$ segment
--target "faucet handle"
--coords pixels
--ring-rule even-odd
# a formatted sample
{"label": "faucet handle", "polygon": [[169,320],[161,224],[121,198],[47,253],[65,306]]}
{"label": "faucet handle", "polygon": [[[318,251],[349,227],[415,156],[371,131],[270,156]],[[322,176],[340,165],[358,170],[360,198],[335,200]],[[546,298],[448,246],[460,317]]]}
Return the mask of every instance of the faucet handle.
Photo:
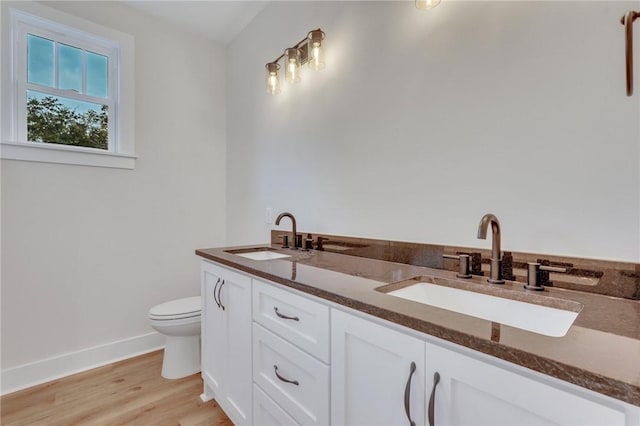
{"label": "faucet handle", "polygon": [[540,277],[540,272],[542,271],[562,273],[566,273],[567,269],[566,268],[543,265],[537,262],[528,262],[527,275],[527,284],[524,285],[524,288],[529,290],[542,291],[545,289],[544,283],[541,282]]}
{"label": "faucet handle", "polygon": [[282,248],[289,248],[288,237],[288,235],[282,235],[278,237],[281,239],[282,239]]}
{"label": "faucet handle", "polygon": [[311,234],[307,234],[307,236],[304,240],[304,250],[307,251],[312,250],[313,248],[313,239]]}
{"label": "faucet handle", "polygon": [[320,236],[318,236],[317,241],[317,245],[316,250],[321,251],[323,251],[324,250],[323,243],[329,240],[328,238]]}
{"label": "faucet handle", "polygon": [[539,269],[543,271],[554,272],[562,273],[566,273],[567,272],[567,268],[557,267],[548,266],[544,265],[541,265]]}
{"label": "faucet handle", "polygon": [[459,259],[459,272],[455,275],[459,278],[471,278],[472,276],[469,269],[470,261],[470,256],[467,254],[453,255],[443,254],[443,258],[455,259]]}

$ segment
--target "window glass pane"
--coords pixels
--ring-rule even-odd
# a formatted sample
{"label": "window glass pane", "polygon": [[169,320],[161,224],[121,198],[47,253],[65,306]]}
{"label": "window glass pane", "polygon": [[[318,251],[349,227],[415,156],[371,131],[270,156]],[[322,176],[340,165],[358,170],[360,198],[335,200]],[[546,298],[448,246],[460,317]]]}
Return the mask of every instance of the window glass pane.
{"label": "window glass pane", "polygon": [[63,90],[68,89],[74,90],[80,94],[82,91],[82,50],[74,47],[63,44],[58,44],[58,88]]}
{"label": "window glass pane", "polygon": [[53,87],[54,83],[54,59],[53,55],[54,49],[54,42],[44,38],[28,34],[27,37],[27,79],[29,83],[38,84]]}
{"label": "window glass pane", "polygon": [[108,94],[108,57],[87,51],[87,76],[86,74],[87,81],[86,94],[92,96],[107,98]]}
{"label": "window glass pane", "polygon": [[31,90],[27,90],[27,124],[28,140],[34,142],[43,142],[75,146],[90,147],[108,150],[108,107],[104,105],[75,100]]}

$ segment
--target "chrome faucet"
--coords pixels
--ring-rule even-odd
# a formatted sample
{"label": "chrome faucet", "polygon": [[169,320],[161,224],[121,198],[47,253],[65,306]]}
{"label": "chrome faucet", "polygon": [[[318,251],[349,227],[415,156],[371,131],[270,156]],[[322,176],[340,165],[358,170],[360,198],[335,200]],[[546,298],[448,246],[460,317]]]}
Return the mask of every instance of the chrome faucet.
{"label": "chrome faucet", "polygon": [[477,239],[486,239],[488,226],[490,223],[492,228],[492,251],[490,267],[490,277],[487,282],[494,284],[504,284],[505,282],[502,278],[501,238],[499,221],[495,215],[491,214],[485,214],[481,220],[478,228]]}
{"label": "chrome faucet", "polygon": [[296,221],[295,218],[292,213],[286,212],[282,212],[284,213],[279,214],[275,222],[275,225],[279,225],[282,218],[285,217],[289,217],[292,223],[292,240],[293,246],[296,250],[298,247],[296,235],[297,235]]}

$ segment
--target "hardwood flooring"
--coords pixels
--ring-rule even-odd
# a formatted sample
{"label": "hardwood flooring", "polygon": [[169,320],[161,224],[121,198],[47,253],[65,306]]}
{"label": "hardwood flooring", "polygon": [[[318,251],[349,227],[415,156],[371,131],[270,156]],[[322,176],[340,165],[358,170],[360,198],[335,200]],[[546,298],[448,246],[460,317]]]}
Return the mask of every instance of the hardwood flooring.
{"label": "hardwood flooring", "polygon": [[4,426],[29,425],[55,426],[88,425],[109,425],[212,426],[234,426],[214,400],[204,403],[199,399],[203,386],[200,373],[181,379],[169,380],[160,377],[163,351],[157,351],[50,382],[4,396],[0,400],[0,424]]}

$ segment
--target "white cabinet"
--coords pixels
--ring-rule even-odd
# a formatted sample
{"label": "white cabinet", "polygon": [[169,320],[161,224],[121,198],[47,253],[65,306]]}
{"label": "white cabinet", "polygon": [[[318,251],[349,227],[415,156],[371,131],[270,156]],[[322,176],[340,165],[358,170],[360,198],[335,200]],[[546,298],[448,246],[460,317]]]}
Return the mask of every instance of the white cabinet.
{"label": "white cabinet", "polygon": [[222,376],[224,371],[224,346],[215,343],[224,337],[224,312],[219,306],[217,299],[217,290],[222,280],[222,269],[202,260],[201,265],[201,286],[202,308],[201,317],[202,321],[201,328],[201,366],[202,376],[205,383],[205,392],[202,399],[212,399],[211,391],[215,395],[221,395]]}
{"label": "white cabinet", "polygon": [[365,426],[412,425],[420,426],[425,424],[425,345],[424,341],[377,324],[368,320],[333,309],[331,323],[332,360],[331,383],[331,421],[333,425],[361,425]]}
{"label": "white cabinet", "polygon": [[318,360],[277,336],[258,324],[254,324],[253,344],[254,348],[253,370],[254,382],[295,420],[300,424],[309,425],[326,426],[329,422],[329,367]]}
{"label": "white cabinet", "polygon": [[[492,364],[434,344],[427,343],[426,352],[427,400],[433,403],[433,426],[452,425],[462,426],[503,425],[601,425],[611,426],[632,424],[632,420],[626,418],[625,409],[622,405],[608,404],[603,401],[563,389],[527,375],[518,373]],[[432,395],[435,374],[439,374],[439,380]]]}
{"label": "white cabinet", "polygon": [[203,309],[202,314],[202,375],[205,385],[205,391],[201,399],[206,400],[214,398],[236,425],[252,425],[252,378],[251,369],[252,363],[251,352],[251,278],[247,276],[205,261],[201,261]]}
{"label": "white cabinet", "polygon": [[[254,279],[252,283],[253,287],[253,377],[256,389],[260,389],[259,401],[254,401],[254,407],[259,402],[260,419],[255,418],[256,425],[265,424],[298,424],[324,426],[329,424],[330,415],[329,404],[329,383],[330,379],[329,354],[329,307],[325,304],[283,289],[273,284]],[[259,423],[270,418],[269,423]]]}
{"label": "white cabinet", "polygon": [[293,293],[280,289],[273,285],[253,279],[253,317],[255,321],[321,360],[325,363],[329,363],[329,307],[325,305]]}
{"label": "white cabinet", "polygon": [[[640,426],[640,408],[486,355],[393,325],[385,326],[377,318],[343,307],[337,310],[321,299],[287,290],[277,284],[262,281],[207,261],[202,261],[202,374],[205,384],[202,400],[214,398],[236,425],[294,425],[298,424],[387,426],[500,425],[575,425]],[[437,372],[439,379],[434,389],[434,376]]]}

